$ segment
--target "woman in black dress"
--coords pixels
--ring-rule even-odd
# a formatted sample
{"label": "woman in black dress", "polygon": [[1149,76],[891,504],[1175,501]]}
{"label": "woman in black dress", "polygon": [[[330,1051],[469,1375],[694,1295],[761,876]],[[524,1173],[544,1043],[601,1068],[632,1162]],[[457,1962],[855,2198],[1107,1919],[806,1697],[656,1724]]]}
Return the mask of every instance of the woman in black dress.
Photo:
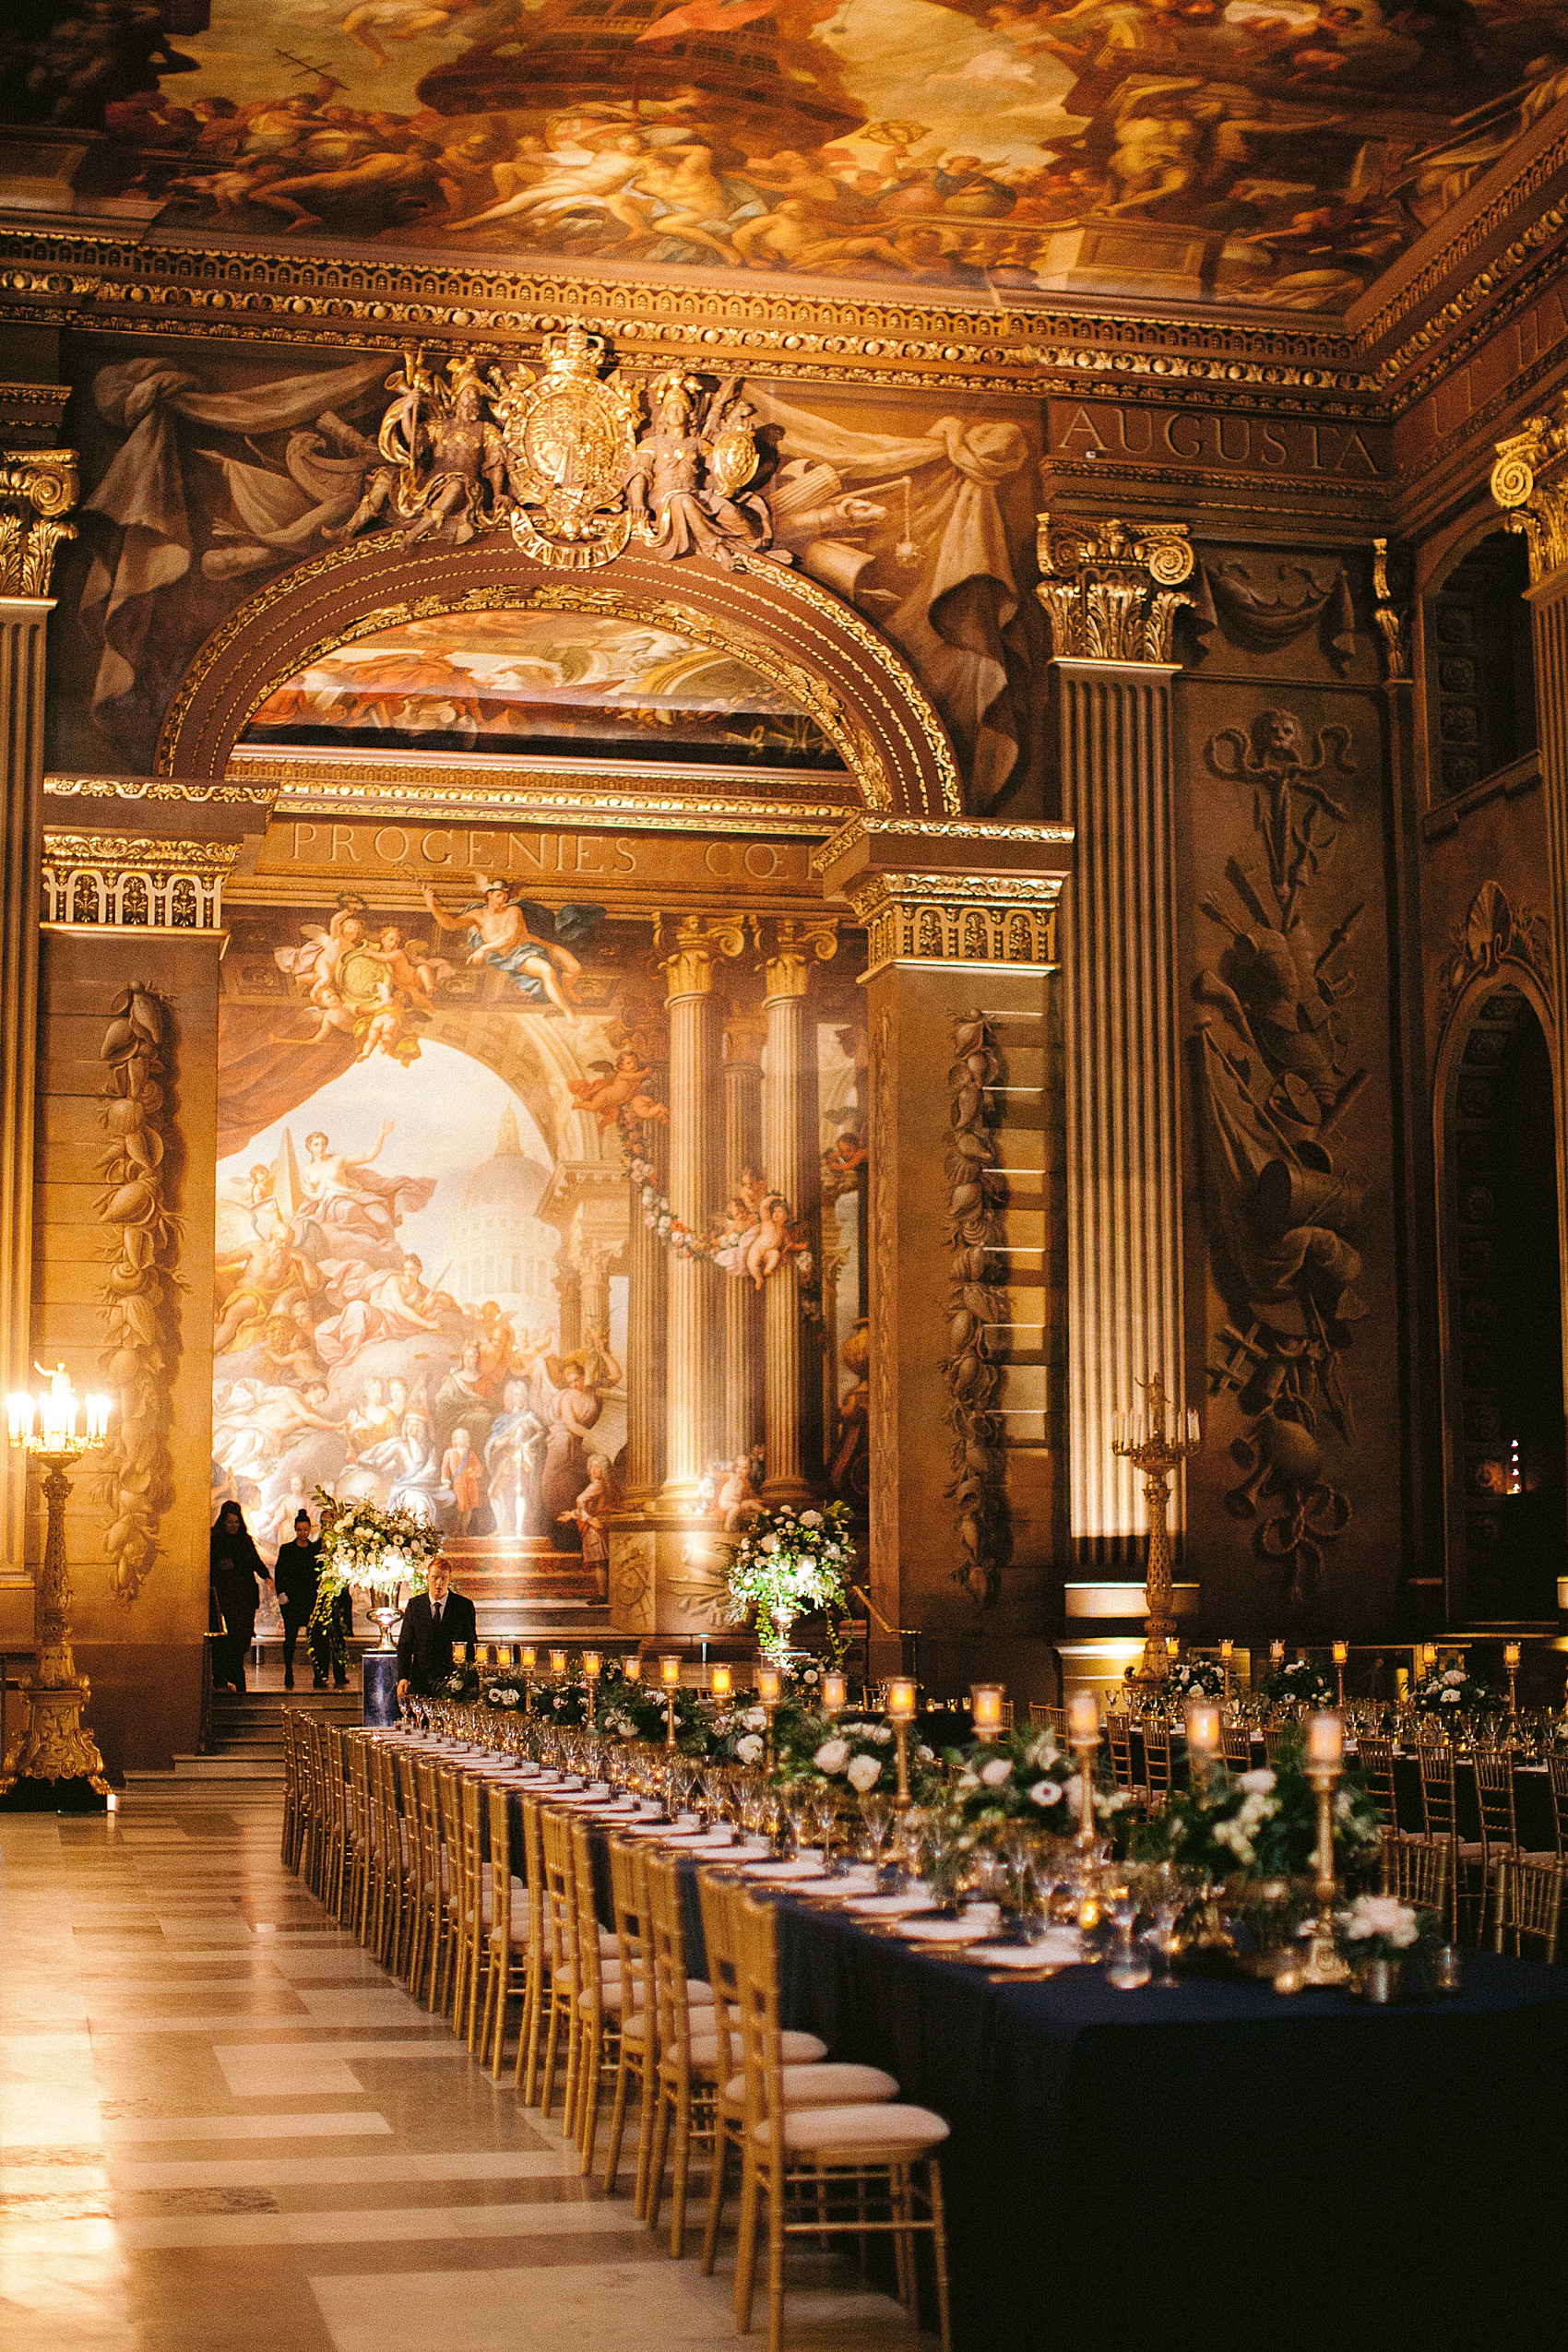
{"label": "woman in black dress", "polygon": [[231,1501],[223,1504],[210,1535],[209,1567],[211,1593],[223,1627],[224,1638],[215,1645],[214,1685],[245,1693],[245,1657],[252,1639],[259,1597],[258,1579],[270,1581],[237,1503]]}

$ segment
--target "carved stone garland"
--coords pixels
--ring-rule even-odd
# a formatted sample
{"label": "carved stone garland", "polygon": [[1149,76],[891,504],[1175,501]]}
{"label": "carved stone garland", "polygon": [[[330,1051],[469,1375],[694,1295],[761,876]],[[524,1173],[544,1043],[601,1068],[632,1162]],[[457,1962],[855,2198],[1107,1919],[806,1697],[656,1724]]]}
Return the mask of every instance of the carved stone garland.
{"label": "carved stone garland", "polygon": [[956,1501],[962,1558],[953,1575],[982,1610],[997,1599],[1007,1541],[1001,1424],[994,1405],[1003,1372],[992,1357],[991,1332],[1006,1315],[996,1255],[1003,1242],[1007,1183],[994,1163],[995,1087],[1004,1074],[988,1021],[978,1010],[954,1018],[955,1060],[950,1069],[950,1141],[944,1170],[949,1192],[946,1236],[952,1252],[948,1332],[951,1352],[942,1366],[952,1398],[944,1420],[953,1433],[952,1478],[944,1491]]}
{"label": "carved stone garland", "polygon": [[104,1291],[110,1345],[101,1361],[117,1405],[117,1425],[104,1455],[104,1500],[112,1517],[105,1540],[113,1591],[127,1605],[137,1598],[157,1558],[159,1523],[172,1498],[170,1376],[178,1342],[172,1312],[179,1223],[167,1206],[165,1184],[165,1097],[167,1005],[150,988],[138,984],[123,992],[100,1047],[108,1069],[101,1118],[112,1142],[99,1167],[107,1187],[97,1206],[110,1236],[108,1277]]}

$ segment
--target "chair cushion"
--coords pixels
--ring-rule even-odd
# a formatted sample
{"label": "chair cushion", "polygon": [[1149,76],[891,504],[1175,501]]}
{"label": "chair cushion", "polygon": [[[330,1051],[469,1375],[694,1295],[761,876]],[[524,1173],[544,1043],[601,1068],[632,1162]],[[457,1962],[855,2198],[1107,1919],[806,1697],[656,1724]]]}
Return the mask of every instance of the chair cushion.
{"label": "chair cushion", "polygon": [[[785,2066],[781,2071],[783,2099],[788,2108],[813,2106],[859,2106],[897,2100],[899,2087],[895,2078],[882,2070],[862,2063],[829,2061]],[[744,2100],[745,2077],[740,2073],[725,2085],[723,2096],[728,2106],[739,2107]]]}
{"label": "chair cushion", "polygon": [[[813,2034],[799,2031],[783,2031],[779,2037],[782,2061],[785,2067],[814,2065],[827,2058],[827,2045]],[[718,2065],[719,2043],[716,2036],[694,2035],[691,2047],[693,2061],[710,2071]]]}
{"label": "chair cushion", "polygon": [[[879,2156],[895,2159],[912,2157],[937,2146],[950,2135],[947,2122],[933,2112],[916,2106],[860,2104],[842,2107],[792,2108],[781,2119],[786,2149],[830,2161],[838,2156],[850,2162],[864,2162]],[[770,2127],[761,2122],[754,2128],[754,2138],[760,2146],[766,2144]]]}

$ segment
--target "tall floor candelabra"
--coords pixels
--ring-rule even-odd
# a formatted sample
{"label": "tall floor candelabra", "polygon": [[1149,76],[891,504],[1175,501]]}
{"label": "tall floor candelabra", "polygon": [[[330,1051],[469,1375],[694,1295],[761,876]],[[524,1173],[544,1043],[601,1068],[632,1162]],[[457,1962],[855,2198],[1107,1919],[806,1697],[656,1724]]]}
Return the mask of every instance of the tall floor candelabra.
{"label": "tall floor candelabra", "polygon": [[79,1405],[63,1365],[47,1374],[50,1388],[40,1397],[18,1394],[7,1400],[10,1443],[38,1459],[47,1513],[45,1550],[35,1600],[36,1668],[22,1684],[30,1716],[0,1769],[0,1800],[11,1805],[54,1806],[75,1791],[106,1799],[110,1790],[100,1749],[81,1719],[90,1684],[76,1669],[70,1632],[71,1597],[65,1535],[65,1510],[73,1486],[69,1473],[83,1455],[104,1443],[109,1400],[91,1396]]}
{"label": "tall floor candelabra", "polygon": [[1196,1413],[1186,1410],[1179,1435],[1168,1426],[1170,1410],[1161,1375],[1156,1371],[1142,1386],[1146,1401],[1143,1410],[1117,1418],[1112,1436],[1112,1452],[1143,1473],[1148,1530],[1146,1577],[1146,1643],[1137,1681],[1153,1686],[1164,1682],[1170,1668],[1169,1642],[1176,1632],[1172,1567],[1168,1525],[1170,1480],[1173,1472],[1198,1449],[1200,1440]]}

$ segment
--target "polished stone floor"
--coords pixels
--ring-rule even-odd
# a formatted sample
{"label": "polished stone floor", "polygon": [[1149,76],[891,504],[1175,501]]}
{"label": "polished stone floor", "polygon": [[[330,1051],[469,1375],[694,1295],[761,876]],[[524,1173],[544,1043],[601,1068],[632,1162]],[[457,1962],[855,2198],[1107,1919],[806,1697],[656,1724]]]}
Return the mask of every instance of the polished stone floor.
{"label": "polished stone floor", "polygon": [[[627,2198],[606,2199],[581,2180],[555,2127],[529,2113],[327,1918],[279,1860],[277,1798],[191,1794],[85,1821],[0,1814],[0,2345],[23,2352],[636,2352],[734,2344],[728,2262],[707,2282],[691,2256],[676,2264],[634,2219]],[[916,2352],[920,2343],[897,2305],[832,2270],[802,2270],[788,2312],[789,2352]]]}

